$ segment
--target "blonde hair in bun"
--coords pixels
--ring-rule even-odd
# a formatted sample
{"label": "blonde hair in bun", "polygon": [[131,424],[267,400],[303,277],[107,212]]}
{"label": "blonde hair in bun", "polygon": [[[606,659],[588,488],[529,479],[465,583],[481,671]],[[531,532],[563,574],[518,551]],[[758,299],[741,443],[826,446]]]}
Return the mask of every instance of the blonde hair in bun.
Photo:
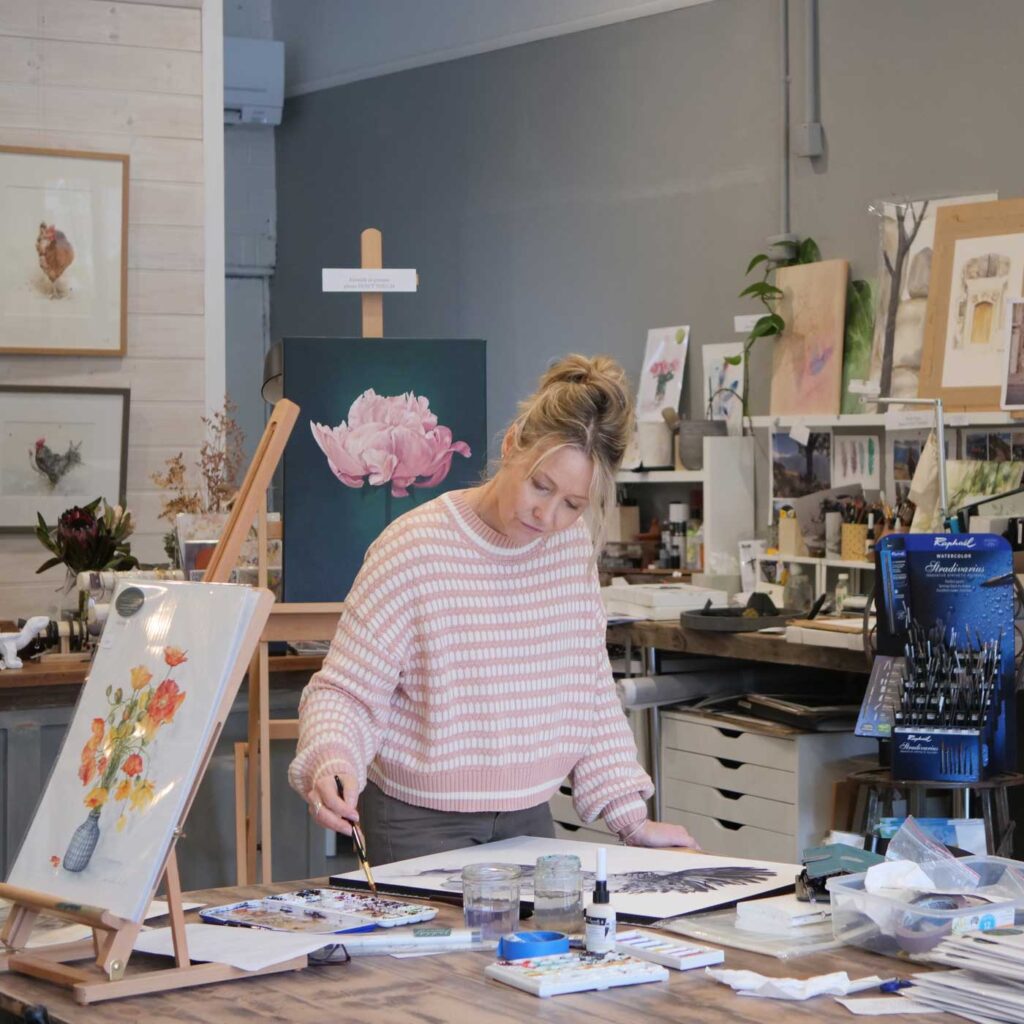
{"label": "blonde hair in bun", "polygon": [[537,390],[519,404],[517,416],[509,428],[505,458],[525,457],[534,459],[532,470],[557,447],[572,446],[591,459],[594,467],[589,509],[590,527],[596,550],[602,545],[608,513],[615,500],[615,477],[633,429],[633,404],[631,387],[623,368],[611,356],[570,354],[554,363],[540,378]]}

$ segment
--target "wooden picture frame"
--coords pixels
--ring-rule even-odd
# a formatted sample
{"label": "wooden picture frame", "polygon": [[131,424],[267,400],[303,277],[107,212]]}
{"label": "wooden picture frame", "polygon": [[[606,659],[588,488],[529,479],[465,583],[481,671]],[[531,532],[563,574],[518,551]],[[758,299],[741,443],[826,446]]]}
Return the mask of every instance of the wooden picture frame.
{"label": "wooden picture frame", "polygon": [[123,356],[126,352],[129,155],[0,145],[0,223],[5,225],[0,241],[0,354]]}
{"label": "wooden picture frame", "polygon": [[128,388],[93,388],[0,384],[0,532],[32,532],[39,512],[51,524],[68,508],[102,497],[112,504],[125,504],[130,397]]}
{"label": "wooden picture frame", "polygon": [[920,397],[941,398],[949,411],[1000,410],[1003,368],[1004,318],[1008,315],[1007,300],[1024,297],[1024,198],[942,207],[937,210],[935,241],[925,325],[919,389]]}

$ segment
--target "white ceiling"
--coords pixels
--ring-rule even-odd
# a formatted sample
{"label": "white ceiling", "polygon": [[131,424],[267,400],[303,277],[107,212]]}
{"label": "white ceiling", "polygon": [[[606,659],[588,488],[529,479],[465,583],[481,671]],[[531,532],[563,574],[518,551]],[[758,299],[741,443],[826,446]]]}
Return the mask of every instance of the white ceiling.
{"label": "white ceiling", "polygon": [[286,43],[286,95],[297,95],[380,75],[703,3],[711,0],[273,0],[274,37]]}

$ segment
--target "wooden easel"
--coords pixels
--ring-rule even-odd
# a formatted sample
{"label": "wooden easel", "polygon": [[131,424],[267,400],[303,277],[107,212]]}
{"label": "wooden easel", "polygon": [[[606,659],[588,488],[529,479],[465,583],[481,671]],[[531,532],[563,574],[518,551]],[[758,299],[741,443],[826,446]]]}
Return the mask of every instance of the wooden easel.
{"label": "wooden easel", "polygon": [[[298,719],[271,719],[269,705],[269,642],[284,640],[331,640],[345,605],[340,603],[278,603],[274,608],[249,671],[249,722],[247,742],[235,744],[236,846],[236,871],[238,885],[272,881],[270,782],[270,741],[275,740],[296,740],[298,736]],[[383,294],[378,292],[361,293],[363,338],[383,338]],[[360,233],[361,269],[383,269],[382,235],[379,229],[369,228]],[[266,586],[266,508],[264,495],[258,546],[260,553],[259,586]]]}
{"label": "wooden easel", "polygon": [[[61,898],[0,883],[0,896],[12,901],[11,912],[0,936],[0,969],[24,974],[70,988],[76,1001],[83,1004],[305,968],[307,961],[305,954],[257,971],[245,971],[221,963],[190,963],[175,846],[245,672],[247,666],[240,660],[233,668],[210,741],[157,876],[165,879],[176,967],[136,973],[126,978],[126,967],[142,924],[112,914],[104,908],[70,903]],[[284,400],[277,403],[244,480],[232,512],[203,580],[225,583],[263,497],[300,411],[295,404]],[[42,912],[93,928],[93,939],[24,952],[36,919]],[[255,646],[263,630],[263,621],[256,619],[243,641],[243,649]],[[71,964],[94,956],[94,963],[83,966]]]}

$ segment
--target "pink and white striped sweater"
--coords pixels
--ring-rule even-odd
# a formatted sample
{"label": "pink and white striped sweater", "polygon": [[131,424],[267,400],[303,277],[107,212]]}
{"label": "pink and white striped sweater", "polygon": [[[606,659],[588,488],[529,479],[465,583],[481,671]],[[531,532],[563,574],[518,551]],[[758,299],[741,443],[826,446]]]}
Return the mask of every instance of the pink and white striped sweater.
{"label": "pink and white striped sweater", "polygon": [[299,752],[289,768],[290,785],[304,796],[322,776],[347,771],[359,778],[360,791],[368,778],[388,795],[420,807],[463,812],[521,810],[547,801],[571,772],[576,810],[586,823],[600,816],[625,839],[647,819],[644,800],[654,789],[637,761],[634,741],[617,698],[604,643],[605,617],[591,556],[592,545],[584,522],[520,547],[487,525],[471,508],[463,492],[456,490],[424,504],[394,521],[371,546],[351,590],[328,655],[301,695]]}

